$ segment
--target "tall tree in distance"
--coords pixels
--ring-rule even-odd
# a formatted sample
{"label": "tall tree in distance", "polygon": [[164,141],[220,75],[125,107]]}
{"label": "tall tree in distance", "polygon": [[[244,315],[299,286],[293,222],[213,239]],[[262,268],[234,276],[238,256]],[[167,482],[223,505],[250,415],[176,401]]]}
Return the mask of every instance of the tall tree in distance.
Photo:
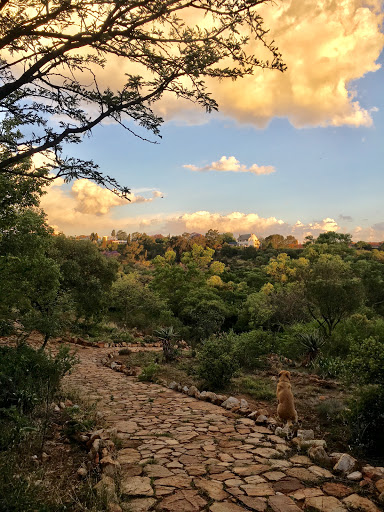
{"label": "tall tree in distance", "polygon": [[[270,39],[256,8],[270,0],[149,0],[145,1],[129,0],[2,0],[0,4],[0,103],[1,123],[14,118],[23,128],[23,135],[7,137],[2,133],[0,148],[0,172],[16,175],[26,174],[18,164],[33,155],[44,154],[49,163],[44,168],[37,166],[30,176],[50,180],[60,176],[66,180],[87,178],[125,196],[129,190],[103,171],[91,160],[86,161],[63,154],[66,145],[81,142],[83,137],[89,135],[94,127],[107,120],[118,123],[130,133],[145,139],[134,127],[139,125],[157,137],[162,120],[151,108],[166,92],[196,102],[209,112],[219,107],[204,84],[207,78],[237,78],[253,73],[255,68],[286,69],[280,54]],[[111,58],[123,59],[121,77],[114,77],[109,86],[101,86],[100,71]],[[247,45],[255,39],[271,56],[267,61],[257,58]],[[125,62],[131,63],[131,71],[125,74]]]}

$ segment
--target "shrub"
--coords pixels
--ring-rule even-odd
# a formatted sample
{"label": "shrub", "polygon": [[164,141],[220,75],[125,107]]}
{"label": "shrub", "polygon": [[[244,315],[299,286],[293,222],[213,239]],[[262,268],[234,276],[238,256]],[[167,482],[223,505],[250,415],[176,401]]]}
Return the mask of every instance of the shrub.
{"label": "shrub", "polygon": [[11,347],[0,347],[0,450],[13,442],[29,426],[29,416],[37,405],[44,402],[49,403],[58,389],[63,375],[69,371],[75,362],[75,358],[69,354],[69,348],[62,346],[55,357],[40,350],[37,351],[24,344],[15,348]]}
{"label": "shrub", "polygon": [[314,371],[322,378],[334,378],[339,379],[345,375],[346,368],[344,360],[340,357],[318,357],[312,366]]}
{"label": "shrub", "polygon": [[110,337],[110,339],[114,342],[120,343],[123,342],[130,343],[134,341],[134,337],[133,336],[130,332],[122,330],[116,330],[118,331],[112,333]]}
{"label": "shrub", "polygon": [[352,343],[351,347],[351,351],[346,363],[347,371],[347,375],[350,380],[357,381],[363,384],[375,383],[383,385],[384,383],[384,342],[374,337],[369,337],[362,341],[361,343],[357,342]]}
{"label": "shrub", "polygon": [[131,350],[128,348],[122,348],[124,349],[120,349],[118,353],[120,354],[118,355],[129,355],[131,354]]}
{"label": "shrub", "polygon": [[243,333],[239,335],[232,335],[233,351],[234,356],[240,367],[248,369],[255,369],[263,366],[264,362],[262,357],[273,351],[274,347],[274,338],[271,333],[260,330],[254,330],[252,331]]}
{"label": "shrub", "polygon": [[356,447],[364,450],[364,454],[370,454],[376,457],[382,457],[384,454],[384,439],[383,435],[384,425],[384,388],[379,385],[370,385],[360,389],[358,395],[354,397],[350,404],[350,409],[347,417],[349,422],[351,433],[350,442]]}
{"label": "shrub", "polygon": [[142,368],[142,371],[138,378],[141,381],[154,382],[157,374],[160,368],[158,364],[153,362],[150,363],[150,364]]}
{"label": "shrub", "polygon": [[11,322],[8,321],[3,319],[0,319],[0,336],[8,336],[14,333],[14,328]]}
{"label": "shrub", "polygon": [[238,368],[238,364],[232,354],[232,341],[230,336],[212,338],[204,342],[198,355],[198,363],[197,372],[200,378],[202,378],[209,389],[219,389],[225,387],[231,380],[234,374]]}
{"label": "shrub", "polygon": [[321,350],[325,343],[325,340],[321,333],[317,330],[309,332],[297,333],[297,339],[298,343],[303,347],[305,352],[305,356],[304,363],[306,366],[312,363],[320,354]]}
{"label": "shrub", "polygon": [[178,347],[174,340],[178,337],[178,332],[177,334],[172,326],[168,327],[164,327],[158,328],[158,330],[154,333],[162,343],[164,361],[167,363],[175,360],[179,354]]}

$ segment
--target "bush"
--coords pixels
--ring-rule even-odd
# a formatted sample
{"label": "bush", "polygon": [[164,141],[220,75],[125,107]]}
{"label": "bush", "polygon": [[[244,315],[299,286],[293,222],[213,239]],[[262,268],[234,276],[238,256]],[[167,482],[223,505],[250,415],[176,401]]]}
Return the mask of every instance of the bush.
{"label": "bush", "polygon": [[383,434],[384,428],[384,388],[379,385],[370,385],[360,389],[358,395],[354,397],[350,404],[350,410],[347,417],[349,422],[351,433],[350,443],[358,448],[364,450],[364,455],[370,455],[381,458],[384,454],[384,438]]}
{"label": "bush", "polygon": [[274,338],[272,334],[268,332],[260,330],[255,330],[243,333],[239,335],[232,335],[233,351],[234,356],[240,367],[248,369],[253,369],[262,367],[264,365],[263,356],[264,356],[274,351]]}
{"label": "bush", "polygon": [[0,319],[0,336],[8,336],[13,334],[14,332],[14,328],[11,322],[8,321],[3,319]]}
{"label": "bush", "polygon": [[141,381],[154,382],[157,374],[160,368],[158,364],[153,362],[150,363],[150,364],[142,368],[142,371],[138,378]]}
{"label": "bush", "polygon": [[114,342],[120,343],[123,342],[129,343],[134,342],[134,337],[130,332],[122,330],[116,330],[118,331],[112,333],[110,337],[110,339]]}
{"label": "bush", "polygon": [[231,380],[234,374],[238,368],[238,364],[232,354],[232,343],[231,336],[225,336],[212,338],[204,342],[198,355],[198,363],[197,372],[199,376],[204,382],[209,389],[220,389],[226,386]]}
{"label": "bush", "polygon": [[19,435],[29,427],[29,417],[37,405],[44,402],[49,403],[58,389],[63,375],[68,372],[75,362],[75,358],[69,354],[69,349],[62,346],[58,354],[54,357],[40,350],[36,350],[24,344],[17,347],[0,347],[0,449],[3,449],[16,440]]}
{"label": "bush", "polygon": [[352,343],[351,347],[351,351],[346,364],[347,376],[350,380],[357,381],[363,384],[367,384],[371,383],[384,385],[384,342],[374,337],[369,337],[361,343],[357,342]]}
{"label": "bush", "polygon": [[345,375],[346,368],[344,359],[337,357],[323,357],[321,356],[317,358],[312,367],[315,372],[321,377],[324,378],[339,379]]}

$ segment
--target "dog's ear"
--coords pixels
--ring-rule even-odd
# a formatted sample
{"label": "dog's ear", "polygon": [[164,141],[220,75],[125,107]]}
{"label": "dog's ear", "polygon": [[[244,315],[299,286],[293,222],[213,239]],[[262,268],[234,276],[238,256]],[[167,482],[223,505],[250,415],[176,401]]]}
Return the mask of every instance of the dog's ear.
{"label": "dog's ear", "polygon": [[287,377],[288,377],[289,380],[291,380],[291,373],[288,371],[285,372]]}
{"label": "dog's ear", "polygon": [[282,377],[281,376],[284,372],[284,370],[281,370],[278,375],[278,377]]}

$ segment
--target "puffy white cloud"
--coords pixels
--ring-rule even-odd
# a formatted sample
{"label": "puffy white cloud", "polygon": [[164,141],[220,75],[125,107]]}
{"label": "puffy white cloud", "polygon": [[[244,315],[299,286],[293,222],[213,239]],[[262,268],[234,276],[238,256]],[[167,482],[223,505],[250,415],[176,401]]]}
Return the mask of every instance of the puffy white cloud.
{"label": "puffy white cloud", "polygon": [[[119,197],[112,192],[86,179],[79,179],[72,185],[71,193],[75,200],[76,201],[75,210],[84,213],[89,213],[95,215],[103,215],[109,212],[112,207],[126,205],[128,200]],[[141,195],[136,195],[132,192],[128,197],[131,203],[137,203],[150,202],[155,199],[163,196],[162,192],[158,191],[154,191],[151,197],[145,197]]]}
{"label": "puffy white cloud", "polygon": [[247,168],[246,165],[242,164],[233,156],[228,157],[222,156],[219,160],[211,163],[202,167],[197,167],[196,165],[190,164],[183,165],[183,167],[197,172],[215,171],[230,172],[241,172],[243,173],[248,172],[257,175],[267,175],[275,172],[275,168],[272,166],[258,166],[256,163]]}

